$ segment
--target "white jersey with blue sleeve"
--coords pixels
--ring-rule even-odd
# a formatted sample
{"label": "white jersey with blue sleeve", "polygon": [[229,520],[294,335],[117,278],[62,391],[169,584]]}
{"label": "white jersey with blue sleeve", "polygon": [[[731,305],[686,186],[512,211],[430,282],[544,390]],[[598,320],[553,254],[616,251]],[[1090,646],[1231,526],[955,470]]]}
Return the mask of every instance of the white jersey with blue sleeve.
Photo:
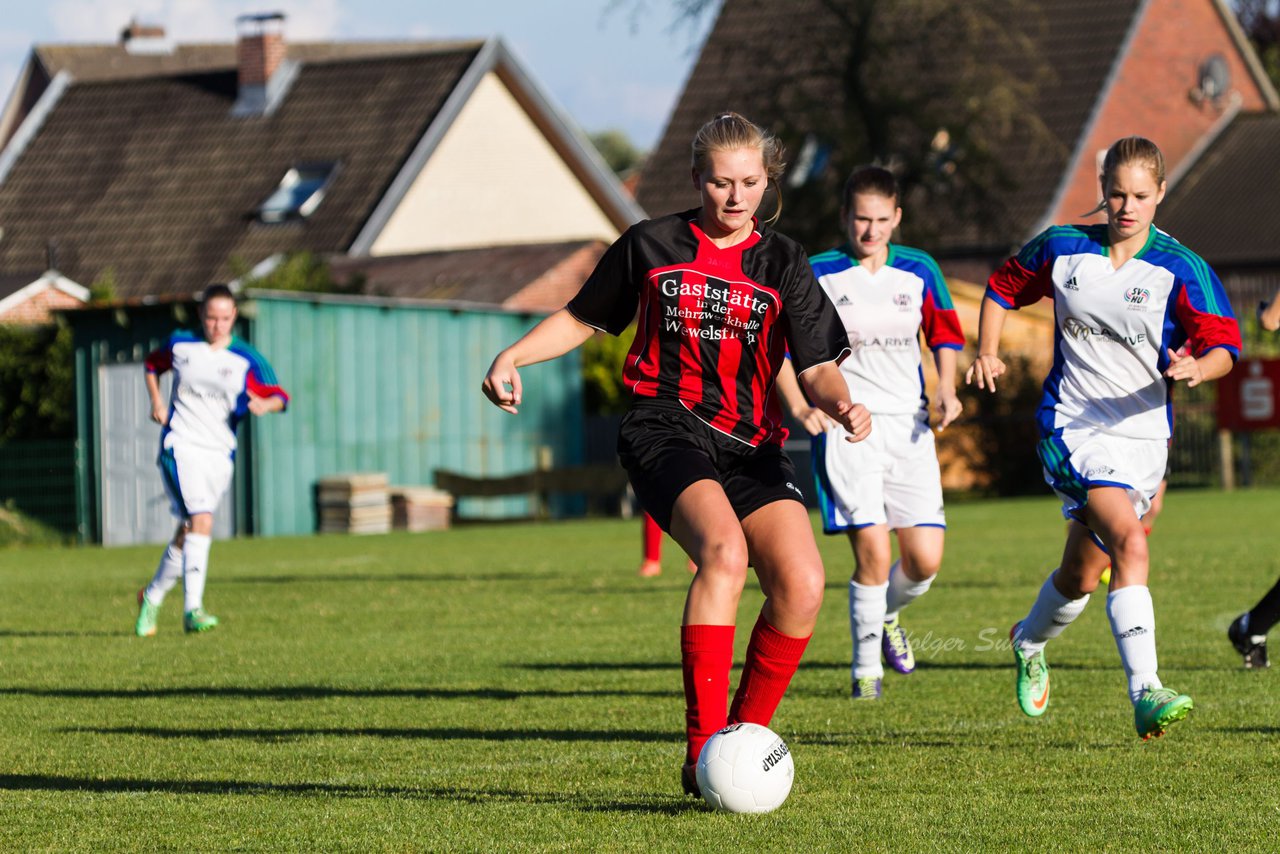
{"label": "white jersey with blue sleeve", "polygon": [[250,345],[235,336],[226,347],[213,348],[200,336],[184,330],[173,334],[165,345],[149,355],[145,363],[147,372],[159,375],[169,370],[174,371],[168,422],[162,434],[162,447],[169,448],[179,444],[233,455],[237,445],[235,430],[240,420],[247,414],[250,397],[280,397],[287,406],[290,397],[278,383],[269,363]]}
{"label": "white jersey with blue sleeve", "polygon": [[959,320],[941,271],[933,258],[923,251],[890,243],[886,263],[872,274],[845,246],[809,258],[816,277],[838,312],[848,335],[852,353],[841,365],[853,400],[866,406],[873,414],[914,414],[926,409],[920,338],[921,330],[931,351],[943,348],[962,349],[965,343]]}
{"label": "white jersey with blue sleeve", "polygon": [[1169,363],[1168,351],[1188,345],[1196,357],[1219,346],[1238,359],[1241,343],[1239,327],[1219,278],[1201,258],[1153,225],[1144,248],[1117,269],[1111,264],[1107,225],[1053,226],[1034,239],[989,278],[987,296],[1006,308],[1018,308],[1048,296],[1055,301],[1056,332],[1053,366],[1045,382],[1038,418],[1042,435],[1051,435],[1068,427],[1088,427],[1122,437],[1168,440],[1172,432],[1171,382],[1162,375]]}

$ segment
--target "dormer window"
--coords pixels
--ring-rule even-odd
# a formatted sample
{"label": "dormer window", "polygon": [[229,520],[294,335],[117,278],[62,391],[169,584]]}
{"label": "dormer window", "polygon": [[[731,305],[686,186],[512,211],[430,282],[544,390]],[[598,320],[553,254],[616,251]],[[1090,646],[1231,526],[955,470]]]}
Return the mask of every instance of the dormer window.
{"label": "dormer window", "polygon": [[277,188],[258,208],[258,220],[267,223],[277,223],[295,219],[303,219],[311,215],[321,203],[331,179],[336,172],[337,163],[308,163],[290,167]]}

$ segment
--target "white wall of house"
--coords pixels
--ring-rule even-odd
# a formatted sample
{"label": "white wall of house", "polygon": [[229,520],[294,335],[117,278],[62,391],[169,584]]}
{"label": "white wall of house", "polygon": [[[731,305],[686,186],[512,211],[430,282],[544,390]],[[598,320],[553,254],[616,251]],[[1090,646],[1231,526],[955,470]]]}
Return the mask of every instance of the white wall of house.
{"label": "white wall of house", "polygon": [[611,241],[620,233],[495,73],[486,74],[449,129],[370,249],[373,256],[495,245],[594,238]]}

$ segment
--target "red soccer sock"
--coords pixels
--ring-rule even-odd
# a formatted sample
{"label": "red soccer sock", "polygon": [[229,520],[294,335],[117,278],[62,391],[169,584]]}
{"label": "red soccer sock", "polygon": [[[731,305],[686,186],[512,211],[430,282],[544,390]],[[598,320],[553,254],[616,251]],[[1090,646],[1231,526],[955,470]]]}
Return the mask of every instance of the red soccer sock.
{"label": "red soccer sock", "polygon": [[746,655],[746,659],[738,689],[734,698],[729,717],[732,722],[748,722],[768,726],[776,709],[787,689],[809,641],[809,637],[796,638],[783,634],[772,628],[761,613],[754,628]]}
{"label": "red soccer sock", "polygon": [[646,512],[643,517],[643,558],[646,563],[652,561],[660,561],[663,532],[657,523]]}
{"label": "red soccer sock", "polygon": [[681,649],[686,707],[687,763],[696,762],[700,752],[707,739],[727,724],[726,709],[730,670],[732,666],[734,626],[708,625],[687,625],[681,627]]}

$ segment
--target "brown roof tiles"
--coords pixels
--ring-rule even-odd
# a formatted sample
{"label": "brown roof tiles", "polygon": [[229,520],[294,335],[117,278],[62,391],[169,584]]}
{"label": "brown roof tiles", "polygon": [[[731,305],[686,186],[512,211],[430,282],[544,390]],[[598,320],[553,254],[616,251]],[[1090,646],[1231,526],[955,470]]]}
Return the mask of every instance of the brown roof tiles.
{"label": "brown roof tiles", "polygon": [[[237,94],[234,68],[149,78],[79,83],[69,87],[0,187],[0,269],[40,269],[49,240],[59,246],[59,268],[72,279],[90,284],[112,269],[120,297],[196,292],[211,281],[225,281],[237,275],[236,262],[249,265],[277,252],[303,249],[321,253],[345,251],[479,50],[479,44],[415,54],[304,64],[282,105],[272,116],[234,119],[230,113]],[[337,162],[340,167],[317,211],[305,221],[270,226],[255,221],[255,211],[292,165],[307,162]]]}

